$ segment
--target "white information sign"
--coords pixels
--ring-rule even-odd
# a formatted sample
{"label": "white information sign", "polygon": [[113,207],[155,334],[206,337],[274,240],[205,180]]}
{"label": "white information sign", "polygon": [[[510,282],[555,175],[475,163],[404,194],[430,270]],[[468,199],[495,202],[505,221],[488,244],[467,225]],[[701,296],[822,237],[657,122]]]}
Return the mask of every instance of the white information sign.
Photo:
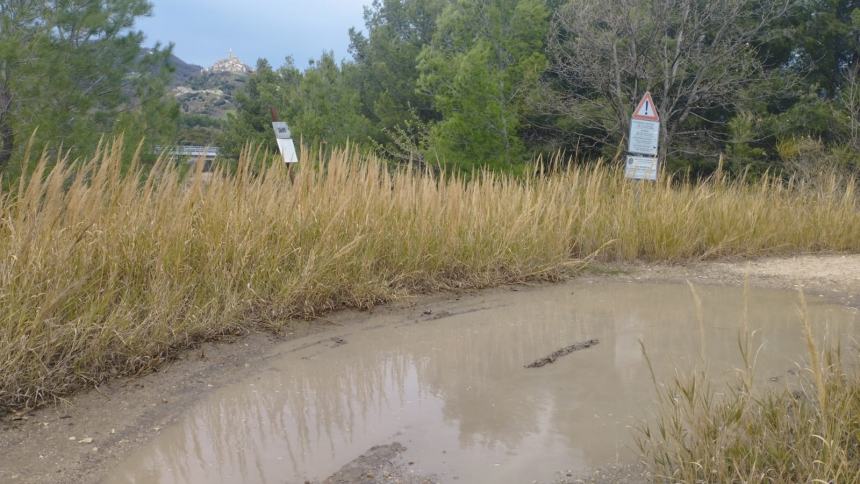
{"label": "white information sign", "polygon": [[290,139],[278,139],[277,141],[280,152],[283,158],[285,163],[298,163],[298,157],[293,141]]}
{"label": "white information sign", "polygon": [[298,157],[293,140],[287,123],[281,122],[273,122],[273,128],[276,135],[278,147],[285,163],[298,163]]}
{"label": "white information sign", "polygon": [[287,123],[283,122],[274,122],[273,127],[275,131],[277,139],[291,139],[291,133]]}
{"label": "white information sign", "polygon": [[641,180],[647,180],[656,181],[658,172],[658,160],[656,157],[636,156],[628,156],[625,168],[625,174],[626,178]]}
{"label": "white information sign", "polygon": [[660,129],[660,125],[659,121],[648,121],[633,119],[631,121],[628,151],[631,153],[656,156],[658,152]]}

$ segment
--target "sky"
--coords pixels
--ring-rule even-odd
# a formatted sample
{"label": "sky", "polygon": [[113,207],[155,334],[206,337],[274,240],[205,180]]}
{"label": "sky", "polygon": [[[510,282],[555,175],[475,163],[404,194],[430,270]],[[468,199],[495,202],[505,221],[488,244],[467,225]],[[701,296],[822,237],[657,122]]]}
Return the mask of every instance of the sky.
{"label": "sky", "polygon": [[175,43],[174,53],[184,61],[206,67],[227,56],[230,50],[252,68],[258,58],[265,57],[276,67],[282,65],[285,56],[292,55],[297,67],[304,68],[310,59],[318,58],[323,51],[333,50],[337,59],[348,57],[349,27],[363,28],[363,6],[372,0],[150,0],[153,5],[153,16],[139,20],[137,28],[146,34],[148,47],[160,42],[165,45],[171,42]]}

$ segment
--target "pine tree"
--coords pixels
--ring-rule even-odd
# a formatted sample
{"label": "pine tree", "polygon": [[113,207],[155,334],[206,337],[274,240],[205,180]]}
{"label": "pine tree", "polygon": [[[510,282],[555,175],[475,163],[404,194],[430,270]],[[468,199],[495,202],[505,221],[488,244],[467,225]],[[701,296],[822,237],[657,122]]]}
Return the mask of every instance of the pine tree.
{"label": "pine tree", "polygon": [[0,170],[18,152],[28,137],[38,129],[38,139],[55,147],[61,146],[78,152],[94,145],[102,135],[120,134],[121,129],[136,130],[128,135],[140,138],[148,134],[157,137],[170,137],[178,112],[165,98],[168,49],[147,51],[142,48],[143,34],[133,30],[135,19],[151,13],[151,4],[145,0],[18,0],[0,2]]}
{"label": "pine tree", "polygon": [[543,0],[461,0],[448,6],[439,19],[433,41],[421,54],[419,88],[433,96],[436,107],[442,115],[442,120],[433,127],[431,137],[435,153],[441,160],[461,164],[489,164],[508,167],[525,159],[525,147],[519,133],[522,117],[526,108],[524,100],[546,67],[546,59],[543,52],[549,14]]}
{"label": "pine tree", "polygon": [[354,29],[350,30],[350,50],[356,66],[355,78],[361,95],[364,114],[384,132],[400,127],[415,121],[428,122],[439,118],[432,104],[432,97],[415,89],[420,74],[416,60],[425,45],[429,44],[436,29],[437,18],[450,0],[376,0],[365,11],[366,34]]}

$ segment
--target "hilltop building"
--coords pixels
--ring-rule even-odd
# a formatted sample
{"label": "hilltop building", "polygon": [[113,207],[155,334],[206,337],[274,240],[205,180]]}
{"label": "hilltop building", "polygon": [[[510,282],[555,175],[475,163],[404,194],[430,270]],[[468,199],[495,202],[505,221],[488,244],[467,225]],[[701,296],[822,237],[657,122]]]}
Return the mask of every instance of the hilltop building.
{"label": "hilltop building", "polygon": [[245,64],[230,50],[227,58],[218,61],[206,71],[213,73],[222,73],[245,74],[249,74],[253,72],[251,68]]}

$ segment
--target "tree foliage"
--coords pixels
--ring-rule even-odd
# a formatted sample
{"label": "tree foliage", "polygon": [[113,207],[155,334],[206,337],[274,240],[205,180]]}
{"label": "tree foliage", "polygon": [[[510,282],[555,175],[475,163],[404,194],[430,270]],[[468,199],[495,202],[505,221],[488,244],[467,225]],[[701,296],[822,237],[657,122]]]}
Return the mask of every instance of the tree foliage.
{"label": "tree foliage", "polygon": [[418,58],[421,75],[417,88],[431,95],[443,119],[432,128],[431,143],[441,159],[462,164],[486,163],[507,165],[524,161],[525,147],[519,132],[523,115],[527,107],[524,102],[527,92],[535,87],[546,66],[544,51],[548,13],[543,0],[460,0],[447,7],[438,20],[436,35]]}
{"label": "tree foliage", "polygon": [[798,166],[795,146],[821,150],[821,159],[839,159],[838,166],[856,167],[860,142],[860,98],[857,81],[860,70],[860,5],[857,0],[376,0],[365,10],[365,30],[351,29],[351,58],[339,63],[328,54],[302,72],[290,64],[276,71],[260,69],[255,75],[260,85],[250,85],[230,132],[234,140],[256,139],[270,143],[267,105],[275,105],[304,140],[341,143],[348,139],[371,146],[394,160],[411,163],[438,162],[467,169],[478,166],[512,170],[531,160],[563,150],[582,159],[602,157],[617,159],[624,153],[631,112],[645,91],[651,91],[662,117],[661,155],[671,169],[689,169],[703,176],[716,169],[721,154],[728,157],[724,165],[736,172],[788,171]]}
{"label": "tree foliage", "polygon": [[439,119],[430,94],[415,89],[420,75],[417,59],[422,50],[431,42],[436,29],[437,18],[449,2],[445,0],[374,0],[371,6],[365,8],[365,33],[355,29],[350,30],[350,50],[356,67],[355,78],[361,99],[363,113],[383,131],[402,126],[405,120],[419,120],[425,122]]}
{"label": "tree foliage", "polygon": [[221,140],[221,146],[227,154],[236,156],[247,142],[265,147],[271,151],[277,150],[271,126],[272,109],[289,123],[292,132],[298,143],[314,145],[320,143],[341,145],[349,141],[365,141],[373,135],[375,127],[363,113],[360,94],[355,85],[356,66],[352,64],[338,64],[332,53],[326,53],[303,72],[299,71],[289,57],[281,68],[275,70],[264,60],[259,61],[255,72],[251,77],[244,90],[237,95],[238,110],[228,118],[227,129]]}
{"label": "tree foliage", "polygon": [[623,147],[628,129],[631,109],[647,90],[653,93],[662,121],[661,157],[665,158],[669,150],[690,152],[702,147],[711,148],[701,135],[718,132],[739,99],[741,91],[765,78],[765,72],[752,44],[765,30],[785,13],[789,4],[783,0],[608,0],[573,0],[560,10],[555,19],[550,50],[553,55],[553,71],[568,88],[560,91],[554,100],[561,114],[581,119],[582,135],[603,143]]}
{"label": "tree foliage", "polygon": [[175,105],[164,98],[168,79],[167,58],[170,49],[142,49],[143,34],[133,30],[135,19],[151,13],[151,5],[145,0],[11,0],[0,2],[0,169],[21,149],[31,134],[38,130],[37,140],[55,147],[61,146],[78,151],[91,147],[104,135],[125,133],[128,137],[140,139],[148,135],[153,142],[169,138],[175,131],[178,112]]}
{"label": "tree foliage", "polygon": [[[365,8],[364,29],[350,29],[350,59],[340,60],[329,52],[300,69],[289,58],[278,68],[262,60],[236,97],[238,109],[223,123],[197,117],[182,120],[186,132],[221,132],[218,142],[227,156],[234,156],[250,141],[275,150],[270,114],[273,107],[306,145],[363,144],[398,162],[521,170],[532,160],[564,150],[580,159],[619,158],[624,153],[631,111],[645,91],[651,91],[662,117],[661,155],[671,169],[691,169],[702,176],[715,169],[721,154],[732,171],[814,172],[806,160],[832,160],[832,165],[856,170],[860,141],[860,0],[374,0]],[[142,49],[143,34],[134,30],[135,20],[152,12],[148,0],[10,0],[0,2],[0,169],[23,150],[31,134],[38,129],[35,149],[50,146],[85,154],[102,136],[119,134],[161,145],[177,138],[178,107],[167,97],[169,48]]]}

